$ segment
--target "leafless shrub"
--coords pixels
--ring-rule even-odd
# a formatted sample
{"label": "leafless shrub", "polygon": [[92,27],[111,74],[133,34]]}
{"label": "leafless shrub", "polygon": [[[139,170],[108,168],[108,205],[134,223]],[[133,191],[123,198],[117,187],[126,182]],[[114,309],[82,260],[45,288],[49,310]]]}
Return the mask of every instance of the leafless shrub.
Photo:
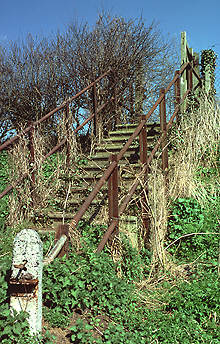
{"label": "leafless shrub", "polygon": [[[1,106],[0,117],[3,121],[5,128],[2,133],[2,137],[6,136],[4,132],[11,129],[18,131],[21,124],[26,126],[28,121],[32,121],[40,118],[93,81],[104,72],[112,68],[112,74],[101,81],[97,87],[98,104],[102,104],[113,97],[117,97],[117,104],[113,102],[99,115],[100,134],[113,127],[117,121],[129,120],[134,121],[136,112],[141,111],[144,102],[148,105],[159,86],[163,85],[172,74],[175,61],[172,42],[163,39],[156,24],[151,22],[147,27],[141,17],[139,20],[125,20],[124,18],[101,13],[94,27],[90,28],[87,24],[83,25],[75,24],[69,25],[65,33],[56,35],[49,39],[33,38],[30,34],[23,43],[10,43],[8,49],[0,48],[0,102]],[[93,106],[91,89],[72,104],[73,116],[77,124],[81,123],[85,112],[91,112]],[[56,115],[45,125],[45,134],[53,134],[57,124]]]}

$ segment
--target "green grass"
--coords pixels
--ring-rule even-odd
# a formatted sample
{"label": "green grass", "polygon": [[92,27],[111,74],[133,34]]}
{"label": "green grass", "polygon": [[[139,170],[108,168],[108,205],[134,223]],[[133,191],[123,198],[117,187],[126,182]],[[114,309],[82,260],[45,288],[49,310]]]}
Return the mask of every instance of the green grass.
{"label": "green grass", "polygon": [[[204,260],[196,263],[196,269],[192,268],[186,281],[167,274],[166,278],[157,284],[160,294],[145,289],[141,292],[142,298],[137,291],[137,284],[148,277],[149,272],[145,265],[150,263],[150,258],[148,252],[142,252],[142,256],[130,246],[128,242],[124,242],[124,254],[118,262],[114,263],[107,249],[100,254],[93,253],[95,248],[105,228],[98,226],[91,226],[81,223],[81,227],[84,238],[80,254],[70,248],[69,258],[56,259],[48,266],[44,268],[43,281],[43,292],[44,316],[51,326],[64,328],[68,327],[72,314],[80,314],[77,321],[69,328],[72,343],[107,343],[111,344],[120,343],[150,343],[154,341],[160,343],[179,343],[183,344],[202,343],[218,343],[219,329],[216,320],[219,309],[218,295],[219,287],[218,282],[217,267],[214,263],[212,250],[210,250],[211,259],[207,256],[205,261],[210,264],[204,267]],[[12,327],[13,319],[9,313],[7,294],[7,277],[11,262],[11,253],[0,257],[1,272],[0,321],[1,343],[8,343],[9,338],[16,343],[36,343],[28,338],[28,329],[24,313],[17,316],[16,327]],[[10,250],[12,237],[8,238],[9,228],[3,232],[5,239],[5,247]],[[50,236],[43,236],[45,253],[52,242]],[[143,301],[150,297],[156,301],[153,308]],[[42,341],[42,343],[50,343],[48,337]],[[118,274],[119,267],[121,272],[119,278]],[[23,336],[19,336],[22,330]]]}
{"label": "green grass", "polygon": [[[124,238],[122,244],[122,253],[119,260],[114,263],[107,247],[100,255],[94,252],[107,226],[93,226],[81,221],[79,226],[82,236],[82,248],[77,254],[71,246],[68,258],[56,259],[48,266],[44,268],[43,279],[43,291],[44,317],[52,327],[69,328],[69,337],[72,343],[99,344],[103,343],[112,344],[150,344],[163,343],[180,344],[219,343],[219,291],[218,268],[219,243],[218,228],[218,216],[220,208],[220,198],[216,192],[215,196],[208,198],[206,204],[202,206],[194,198],[180,198],[172,203],[166,241],[167,249],[177,265],[184,264],[185,274],[181,277],[166,271],[159,280],[155,275],[154,287],[148,288],[146,281],[149,276],[151,264],[151,252],[145,248],[138,252]],[[20,314],[12,317],[9,310],[8,289],[8,281],[11,264],[13,240],[17,232],[28,225],[24,224],[13,228],[7,227],[7,218],[9,210],[7,204],[7,196],[0,203],[1,211],[0,215],[1,237],[0,264],[0,340],[2,344],[15,343],[24,344],[45,343],[49,344],[53,340],[46,334],[42,339],[30,338],[25,314]],[[7,154],[0,154],[1,191],[8,182],[8,175]],[[198,172],[198,176],[208,185],[218,173],[217,169],[207,170],[202,166]],[[57,157],[52,157],[44,167],[45,178],[49,178],[57,163]],[[45,255],[53,240],[49,235],[42,236]],[[69,325],[74,314],[76,319],[74,324]]]}

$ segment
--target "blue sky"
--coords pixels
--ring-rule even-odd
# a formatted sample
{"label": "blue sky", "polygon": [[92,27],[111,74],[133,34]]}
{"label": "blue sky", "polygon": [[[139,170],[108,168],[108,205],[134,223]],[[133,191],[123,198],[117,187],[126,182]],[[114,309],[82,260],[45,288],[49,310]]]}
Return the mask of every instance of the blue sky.
{"label": "blue sky", "polygon": [[172,0],[104,0],[41,0],[0,0],[1,4],[0,9],[0,42],[5,42],[25,38],[28,32],[34,35],[44,36],[57,31],[58,29],[63,33],[66,25],[76,19],[80,21],[87,21],[90,25],[94,24],[97,18],[97,14],[102,10],[109,10],[112,14],[116,14],[128,18],[137,18],[141,15],[146,20],[146,24],[150,24],[154,19],[159,25],[159,27],[164,36],[169,35],[179,40],[181,31],[187,31],[187,39],[189,46],[198,52],[204,49],[213,48],[220,57],[220,0],[186,0],[181,2]]}
{"label": "blue sky", "polygon": [[117,14],[129,18],[138,18],[141,14],[148,24],[153,20],[159,23],[159,26],[164,35],[169,34],[172,36],[179,37],[181,31],[186,31],[189,43],[196,50],[206,49],[216,45],[216,51],[220,52],[220,0],[186,0],[182,2],[174,0],[81,0],[33,0],[1,0],[0,13],[0,40],[14,40],[25,37],[27,33],[46,35],[59,29],[62,31],[65,30],[65,25],[69,23],[76,18],[87,21],[91,24],[95,23],[97,17],[97,13],[103,9],[110,10],[112,14]]}

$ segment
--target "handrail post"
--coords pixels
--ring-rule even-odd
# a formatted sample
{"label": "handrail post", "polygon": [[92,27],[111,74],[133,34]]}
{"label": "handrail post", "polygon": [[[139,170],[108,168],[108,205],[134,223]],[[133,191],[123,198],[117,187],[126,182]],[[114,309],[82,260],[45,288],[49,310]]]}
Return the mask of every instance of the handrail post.
{"label": "handrail post", "polygon": [[60,251],[58,255],[58,257],[62,257],[66,254],[67,258],[68,257],[69,241],[69,225],[65,224],[61,224],[57,227],[54,240],[54,244],[56,244],[59,239],[60,239],[62,235],[64,235],[68,238],[67,239],[64,245]]}
{"label": "handrail post", "polygon": [[114,104],[114,108],[115,124],[117,125],[121,124],[121,118],[119,117],[119,113],[117,111],[117,91],[116,84],[112,87],[114,87],[113,90]]}
{"label": "handrail post", "polygon": [[191,66],[189,68],[189,88],[191,92],[193,88],[193,69],[194,63],[193,54],[193,50],[194,49],[190,48],[189,49],[191,55],[190,60]]}
{"label": "handrail post", "polygon": [[[195,52],[194,51],[193,58],[193,67],[197,74],[200,76],[199,58],[199,54]],[[198,79],[193,75],[193,87],[195,87],[198,83]],[[194,91],[196,96],[199,96],[199,94],[201,90],[201,86]]]}
{"label": "handrail post", "polygon": [[[108,195],[109,215],[109,223],[114,219],[119,217],[118,202],[118,163],[115,167],[108,180]],[[110,162],[117,162],[117,155],[113,154],[110,157]],[[119,226],[117,226],[113,233],[111,237],[112,237],[119,234]]]}
{"label": "handrail post", "polygon": [[95,83],[92,88],[92,100],[93,106],[94,120],[94,124],[93,133],[96,138],[98,137],[98,120],[97,115],[98,117],[97,110],[98,106],[97,105],[97,90],[96,83]]}
{"label": "handrail post", "polygon": [[118,115],[117,112],[117,93],[116,80],[116,76],[114,71],[112,71],[112,76],[113,92],[113,105],[114,103],[113,107],[114,119],[115,125],[121,124],[121,120]]}
{"label": "handrail post", "polygon": [[134,88],[132,84],[129,84],[129,100],[130,116],[131,114],[130,120],[132,124],[134,121],[134,112],[135,114],[134,107]]}
{"label": "handrail post", "polygon": [[168,157],[167,138],[166,117],[166,108],[165,93],[165,89],[161,89],[160,91],[160,95],[164,94],[164,96],[160,104],[160,121],[161,135],[163,135],[162,146],[162,170],[164,175],[166,187],[168,186]]}
{"label": "handrail post", "polygon": [[193,80],[192,75],[193,77],[192,68],[194,67],[189,66],[187,69],[187,90],[193,91],[192,90],[192,86],[193,88],[192,82],[192,78]]}
{"label": "handrail post", "polygon": [[31,122],[29,122],[29,124],[31,127],[30,131],[28,132],[28,136],[29,142],[28,146],[30,154],[30,163],[31,181],[31,206],[34,207],[36,202],[35,184],[36,184],[34,168],[35,163],[35,159],[34,140],[34,133],[35,129]]}
{"label": "handrail post", "polygon": [[65,111],[65,120],[66,136],[66,140],[67,138],[66,145],[66,167],[69,168],[70,166],[70,132],[69,134],[70,128],[70,119],[69,106],[69,102],[66,106]]}
{"label": "handrail post", "polygon": [[[150,237],[150,219],[149,214],[148,199],[148,166],[147,166],[143,180],[143,187],[141,200],[142,216],[142,221],[145,232],[144,233],[144,241],[145,243],[149,243]],[[148,156],[147,155],[147,127],[148,126],[144,125],[139,135],[140,158],[140,160],[142,165],[146,165],[147,163]],[[141,121],[146,119],[146,115],[141,115]]]}
{"label": "handrail post", "polygon": [[[180,79],[178,76],[178,78],[175,83],[174,88],[175,86],[175,106],[181,105],[180,104]],[[181,110],[179,110],[176,116],[176,120],[178,125],[180,121],[180,115],[179,117],[180,111]],[[175,77],[177,75],[179,76],[179,71],[178,69],[175,73]]]}
{"label": "handrail post", "polygon": [[[188,63],[187,54],[187,47],[186,32],[181,32],[181,68],[187,61]],[[181,78],[181,99],[185,93],[186,92],[188,88],[187,83],[187,70],[185,70],[182,75]],[[185,112],[186,110],[186,102],[185,100],[181,106],[181,112]]]}

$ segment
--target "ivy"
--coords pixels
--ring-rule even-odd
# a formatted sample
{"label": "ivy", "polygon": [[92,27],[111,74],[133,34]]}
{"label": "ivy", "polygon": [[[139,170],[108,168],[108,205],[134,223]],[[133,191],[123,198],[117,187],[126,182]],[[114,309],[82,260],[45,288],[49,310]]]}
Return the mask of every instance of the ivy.
{"label": "ivy", "polygon": [[209,50],[203,50],[201,56],[201,74],[204,79],[207,68],[208,67],[210,73],[211,79],[211,95],[215,95],[216,93],[215,86],[214,88],[215,80],[215,73],[217,54],[211,49],[207,49]]}

